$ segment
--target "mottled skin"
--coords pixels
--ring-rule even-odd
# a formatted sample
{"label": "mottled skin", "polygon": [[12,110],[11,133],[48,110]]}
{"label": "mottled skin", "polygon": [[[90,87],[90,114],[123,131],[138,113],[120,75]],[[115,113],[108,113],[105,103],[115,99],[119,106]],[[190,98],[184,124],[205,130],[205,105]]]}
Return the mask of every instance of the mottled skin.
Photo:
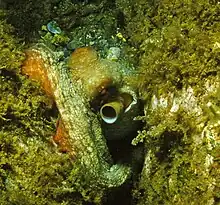
{"label": "mottled skin", "polygon": [[40,44],[31,49],[33,51],[39,53],[45,62],[45,67],[47,71],[48,78],[50,82],[55,102],[59,111],[61,120],[74,156],[74,160],[78,160],[81,169],[85,174],[86,183],[104,187],[117,187],[124,183],[130,174],[130,168],[124,165],[120,164],[113,165],[111,162],[111,157],[108,150],[104,136],[102,134],[100,123],[95,113],[92,112],[89,103],[89,96],[86,95],[84,91],[84,85],[79,79],[77,83],[73,82],[71,75],[65,61],[60,60],[60,56],[59,53],[54,52],[44,45]]}

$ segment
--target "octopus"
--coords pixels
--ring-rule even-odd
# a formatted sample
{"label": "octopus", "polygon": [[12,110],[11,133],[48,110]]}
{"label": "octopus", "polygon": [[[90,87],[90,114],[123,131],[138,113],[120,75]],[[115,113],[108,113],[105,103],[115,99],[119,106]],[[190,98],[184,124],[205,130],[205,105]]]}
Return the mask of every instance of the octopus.
{"label": "octopus", "polygon": [[50,98],[54,100],[59,111],[60,117],[57,126],[57,130],[56,134],[53,138],[54,141],[63,152],[67,152],[74,161],[78,161],[79,166],[85,174],[85,177],[89,183],[108,188],[121,186],[128,179],[131,173],[130,167],[124,164],[114,164],[108,149],[97,114],[92,111],[90,102],[99,94],[105,93],[108,86],[113,84],[121,85],[122,79],[121,68],[119,63],[106,60],[100,59],[95,51],[88,47],[76,49],[67,60],[61,52],[55,52],[43,43],[39,43],[26,51],[26,58],[21,71],[32,79],[39,81],[42,87]]}

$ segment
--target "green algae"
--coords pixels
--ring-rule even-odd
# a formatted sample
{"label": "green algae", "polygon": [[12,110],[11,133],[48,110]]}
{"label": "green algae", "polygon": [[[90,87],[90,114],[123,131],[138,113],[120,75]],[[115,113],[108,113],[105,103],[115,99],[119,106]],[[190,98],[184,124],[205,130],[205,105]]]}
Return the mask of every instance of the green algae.
{"label": "green algae", "polygon": [[[162,111],[159,117],[156,112],[150,113],[147,116],[147,121],[150,128],[145,134],[145,146],[148,150],[145,160],[145,164],[137,190],[134,190],[134,197],[138,198],[138,204],[172,204],[176,203],[181,204],[197,204],[198,201],[203,204],[213,204],[214,202],[213,198],[217,197],[218,193],[218,173],[219,166],[217,161],[215,168],[211,167],[207,168],[207,160],[212,159],[213,156],[207,148],[208,142],[196,143],[193,138],[200,137],[199,133],[197,133],[194,127],[198,125],[192,122],[196,122],[196,118],[188,115],[185,112],[176,114],[175,116],[170,117],[165,113],[167,110]],[[154,121],[155,114],[158,119]]]}
{"label": "green algae", "polygon": [[0,128],[0,204],[77,204],[81,204],[86,201],[97,204],[101,203],[103,193],[103,189],[99,187],[94,187],[88,190],[86,181],[83,177],[83,171],[78,169],[77,163],[73,163],[68,154],[60,154],[52,142],[52,138],[56,130],[55,126],[58,115],[56,108],[40,89],[39,84],[31,81],[21,74],[20,70],[24,57],[22,41],[17,39],[13,34],[13,28],[4,21],[5,15],[1,10],[0,32],[1,46],[0,79]]}
{"label": "green algae", "polygon": [[[48,140],[45,136],[50,136],[55,130],[54,122],[47,116],[52,109],[45,105],[49,101],[39,89],[39,86],[20,75],[20,68],[25,55],[22,52],[22,47],[18,40],[11,34],[13,31],[12,27],[3,20],[3,12],[1,12],[0,32],[1,46],[1,60],[0,65],[1,79],[0,94],[1,92],[0,109],[0,124],[1,128],[0,135],[0,197],[0,204],[46,204],[50,201],[55,204],[60,204],[53,199],[55,196],[55,191],[51,192],[52,189],[56,190],[58,183],[63,181],[64,176],[68,169],[68,163],[64,163],[65,156],[60,156],[53,150],[52,146],[45,147],[45,143],[49,144]],[[51,199],[48,198],[50,192]]]}
{"label": "green algae", "polygon": [[[17,40],[13,34],[14,29],[7,24],[5,20],[2,20],[1,24],[5,40],[2,45],[3,48],[9,48],[4,50],[2,58],[8,60],[2,61],[1,79],[0,122],[1,126],[0,141],[0,157],[1,189],[0,193],[1,199],[0,204],[83,204],[89,203],[100,204],[106,200],[106,188],[94,185],[85,178],[85,170],[79,170],[77,163],[72,161],[67,154],[59,153],[56,147],[52,144],[51,139],[56,130],[55,126],[58,114],[54,104],[44,94],[41,90],[38,83],[30,81],[27,77],[21,75],[20,70],[24,56],[22,42]],[[59,51],[69,39],[64,31],[61,35],[54,35],[50,34],[42,35],[42,40],[47,42],[56,46]],[[104,45],[108,48],[105,41],[101,39],[100,46]],[[78,36],[82,35],[85,30],[78,31]],[[14,12],[9,10],[8,21],[10,16]],[[23,35],[27,41],[26,34],[21,32],[19,35]],[[91,37],[86,41],[91,43]],[[30,30],[30,38],[33,37]],[[119,42],[116,38],[113,42]],[[105,21],[109,18],[107,15]],[[46,34],[41,31],[40,34]],[[100,30],[99,36],[102,31]],[[96,17],[90,19],[96,19]]]}
{"label": "green algae", "polygon": [[[219,35],[219,26],[217,26],[219,19],[219,4],[214,1],[210,3],[206,1],[183,1],[179,2],[175,1],[164,1],[160,2],[154,1],[153,5],[149,3],[143,6],[143,1],[137,1],[131,8],[129,12],[125,9],[128,16],[128,25],[125,34],[130,37],[130,41],[134,47],[138,48],[138,55],[141,54],[139,59],[141,70],[144,79],[141,81],[148,90],[152,90],[156,84],[164,90],[167,90],[177,88],[181,88],[182,85],[201,83],[201,79],[205,78],[210,75],[214,75],[218,71],[219,61],[219,49],[218,45]],[[132,12],[137,14],[131,18],[129,14]]]}
{"label": "green algae", "polygon": [[[218,120],[211,110],[205,107],[207,103],[211,98],[215,108],[219,106],[219,93],[210,94],[204,98],[198,98],[206,92],[205,88],[206,78],[215,81],[219,75],[220,49],[219,42],[220,32],[219,27],[220,9],[217,1],[207,1],[201,0],[191,1],[160,1],[152,0],[147,2],[143,0],[132,1],[116,0],[116,7],[125,20],[122,26],[124,36],[130,45],[127,49],[129,60],[141,69],[141,73],[135,84],[139,84],[141,97],[144,101],[145,105],[149,105],[151,98],[154,93],[158,95],[179,91],[186,86],[192,86],[201,106],[204,110],[203,122],[211,121],[214,125]],[[135,201],[139,204],[199,204],[219,204],[220,192],[219,143],[211,150],[207,149],[209,143],[205,141],[198,146],[193,139],[199,134],[194,130],[196,118],[180,109],[174,116],[167,116],[168,108],[162,108],[156,111],[145,108],[145,116],[141,117],[145,124],[145,129],[140,131],[138,137],[134,139],[132,143],[144,142],[145,150],[145,161],[144,170],[141,174],[133,196]],[[36,136],[50,136],[51,131],[55,129],[50,117],[45,120],[44,115],[51,115],[51,108],[39,102],[46,101],[42,96],[34,97],[23,106],[10,105],[10,109],[6,106],[8,93],[17,91],[17,80],[7,81],[15,78],[6,76],[3,91],[8,91],[1,106],[1,115],[7,130],[1,139],[5,143],[3,139],[10,135],[9,129],[16,129],[21,126],[26,129],[23,135]],[[86,38],[86,34],[109,21],[115,21],[114,15],[100,21],[98,16],[90,15],[82,17],[89,10],[97,11],[98,6],[88,7],[84,10],[81,6],[74,4],[70,1],[56,1],[55,10],[57,15],[62,17],[58,20],[64,30],[69,29],[80,24],[90,24],[95,21],[100,22],[100,25],[96,24],[89,29],[76,28],[72,33],[73,43],[72,48],[92,44],[95,38],[93,36]],[[30,196],[26,197],[30,205],[32,200],[37,204],[46,203],[46,195],[50,196],[49,203],[73,204],[78,200],[78,204],[82,203],[80,196],[76,194],[76,199],[71,201],[71,194],[75,189],[68,189],[74,183],[86,200],[100,201],[100,195],[96,196],[96,189],[86,191],[86,183],[82,184],[83,178],[70,182],[78,171],[74,170],[70,171],[68,167],[58,173],[65,173],[56,179],[63,186],[63,175],[70,176],[66,182],[68,188],[64,189],[57,189],[53,192],[49,191],[44,195],[42,186],[38,196],[43,197],[43,202],[35,196],[31,190],[26,188]],[[22,26],[24,21],[15,29],[20,30],[20,34],[29,38],[32,32],[39,30],[41,26],[55,16],[51,9],[51,2],[47,1],[42,5],[36,0],[36,4],[30,1],[26,1],[27,9],[36,6],[49,9],[44,10],[41,18],[35,12],[31,17],[33,24],[27,30]],[[35,146],[28,145],[32,148],[41,147],[40,161],[47,167],[44,156],[48,156],[51,163],[60,168],[58,160],[51,157],[50,153],[57,157],[52,148],[48,149],[41,145],[46,138],[40,138],[40,142],[34,138],[37,142]],[[1,157],[1,187],[4,191],[7,176],[10,171],[5,164],[7,157]],[[11,192],[11,200],[5,191],[1,192],[4,204],[9,199],[16,203],[19,198],[16,194],[17,188],[15,192]],[[24,96],[21,101],[31,97],[30,93],[40,91],[34,87],[26,92],[24,88]],[[18,108],[16,120],[17,124],[8,126],[10,118]],[[212,167],[207,168],[205,159],[210,156],[214,157]],[[19,148],[17,134],[14,138],[15,147],[17,152],[23,155]],[[33,179],[32,190],[36,189],[38,177]],[[28,115],[33,116],[33,120],[26,122],[25,119]],[[18,19],[24,19],[22,11],[14,16],[20,15]],[[9,95],[12,102],[16,102],[17,97]],[[31,162],[24,157],[23,161],[30,166]],[[100,47],[104,46],[107,41],[100,41]],[[6,66],[8,70],[18,66]],[[12,160],[15,164],[12,166],[17,167],[19,163]],[[34,108],[26,106],[34,103]],[[27,81],[28,88],[33,84]],[[2,155],[8,152],[0,150]],[[11,22],[17,22],[15,17]],[[9,62],[16,62],[12,58]],[[59,196],[64,201],[58,200]],[[102,30],[98,34],[103,35]],[[84,36],[79,42],[80,36]],[[8,61],[1,65],[7,65]],[[31,160],[37,160],[32,156]],[[23,132],[18,131],[20,136]],[[51,187],[55,186],[52,181]],[[58,197],[53,197],[52,193]],[[49,185],[46,189],[50,190]],[[25,113],[22,117],[23,110]]]}
{"label": "green algae", "polygon": [[6,69],[12,71],[16,71],[14,70],[18,69],[21,64],[22,56],[21,49],[21,45],[18,44],[16,40],[9,35],[10,32],[13,32],[13,27],[5,23],[5,14],[1,9],[0,11],[0,47],[1,51],[0,62],[0,68],[2,72],[2,69]]}
{"label": "green algae", "polygon": [[[193,1],[150,1],[146,2],[141,0],[133,2],[118,0],[117,5],[125,16],[126,26],[124,32],[132,46],[130,50],[139,58],[134,61],[140,70],[138,81],[141,96],[145,103],[145,116],[139,117],[146,122],[145,127],[132,142],[133,144],[144,143],[146,150],[144,167],[137,187],[133,191],[134,197],[140,205],[145,204],[219,204],[219,155],[215,153],[219,148],[219,131],[218,124],[219,118],[218,114],[219,106],[219,90],[218,85],[220,61],[219,57],[220,52],[219,41],[220,34],[219,19],[220,7],[218,1],[205,1],[201,0]],[[202,109],[203,116],[198,116],[187,111],[186,107],[181,107],[177,112],[171,113],[172,102],[168,101],[166,106],[161,105],[155,109],[151,108],[152,98],[167,99],[171,93],[178,96],[181,91],[187,87],[191,87],[195,98]],[[210,131],[206,140],[201,135],[203,123],[211,126],[215,131]],[[212,106],[207,108],[207,102],[211,102]],[[214,85],[215,91],[209,91]],[[188,107],[192,106],[189,101]]]}

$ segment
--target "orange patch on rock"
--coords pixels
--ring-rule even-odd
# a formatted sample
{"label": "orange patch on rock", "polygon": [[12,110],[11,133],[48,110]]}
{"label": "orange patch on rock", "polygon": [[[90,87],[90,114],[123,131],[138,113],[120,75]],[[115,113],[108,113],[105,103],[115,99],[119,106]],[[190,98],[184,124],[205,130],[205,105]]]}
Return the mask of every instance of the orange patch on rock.
{"label": "orange patch on rock", "polygon": [[[53,100],[53,91],[48,77],[47,68],[50,64],[48,60],[43,58],[40,52],[40,51],[35,50],[31,49],[25,52],[26,56],[26,58],[22,66],[22,73],[26,75],[31,79],[36,81],[39,82],[42,88],[51,99]],[[57,128],[55,136],[53,136],[53,142],[55,142],[56,143],[58,147],[60,152],[67,153],[73,158],[75,158],[75,153],[71,146],[69,139],[68,133],[66,132],[62,122],[60,119],[57,124]]]}
{"label": "orange patch on rock", "polygon": [[68,139],[68,134],[66,132],[61,119],[60,119],[57,124],[57,127],[56,134],[53,138],[53,140],[58,146],[60,151],[64,153],[69,153],[71,157],[75,158],[75,154],[74,149],[73,151],[70,143]]}
{"label": "orange patch on rock", "polygon": [[33,50],[28,50],[24,53],[26,54],[26,58],[22,66],[22,73],[29,76],[30,78],[31,79],[32,79],[39,82],[41,86],[48,96],[51,97],[53,96],[52,87],[51,89],[51,84],[48,78],[47,71],[46,67],[49,66],[49,62],[43,59],[40,53],[40,52]]}

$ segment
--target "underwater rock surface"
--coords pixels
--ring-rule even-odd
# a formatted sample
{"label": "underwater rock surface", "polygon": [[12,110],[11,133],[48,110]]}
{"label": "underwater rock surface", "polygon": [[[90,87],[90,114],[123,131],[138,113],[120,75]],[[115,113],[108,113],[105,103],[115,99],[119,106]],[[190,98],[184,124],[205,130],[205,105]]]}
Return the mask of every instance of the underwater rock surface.
{"label": "underwater rock surface", "polygon": [[[220,117],[219,113],[220,107],[216,103],[218,100],[214,97],[218,91],[220,86],[218,77],[215,79],[205,79],[204,93],[199,95],[195,92],[196,89],[190,86],[178,91],[170,92],[163,94],[154,93],[145,108],[145,114],[148,121],[149,129],[141,133],[139,137],[143,136],[155,139],[158,139],[153,142],[146,139],[145,144],[148,148],[145,156],[145,160],[139,185],[139,190],[144,190],[149,194],[139,198],[139,205],[150,203],[152,200],[157,202],[157,191],[164,190],[164,194],[169,197],[170,203],[190,204],[189,197],[195,197],[195,188],[200,194],[198,200],[203,204],[215,204],[215,196],[218,192],[219,180],[216,176],[219,174],[218,161],[219,155],[218,153],[220,141]],[[182,190],[187,193],[187,197],[182,199],[181,195]],[[152,180],[161,185],[152,184],[148,186]],[[185,185],[180,181],[185,181]]]}
{"label": "underwater rock surface", "polygon": [[[12,1],[8,3],[9,10],[13,10],[9,15],[9,22],[15,25],[16,31],[22,38],[29,39],[24,45],[29,45],[30,40],[36,42],[40,28],[52,19],[56,20],[62,30],[62,35],[45,34],[46,38],[61,50],[67,45],[66,58],[73,49],[83,46],[93,46],[102,51],[102,57],[108,55],[108,58],[113,60],[123,56],[126,51],[127,58],[135,67],[139,67],[141,72],[136,84],[139,84],[141,98],[145,104],[145,115],[140,117],[145,127],[139,131],[139,135],[133,140],[133,145],[143,141],[145,157],[144,169],[136,179],[128,180],[131,186],[133,197],[123,197],[125,204],[154,204],[219,204],[220,198],[220,166],[219,155],[220,151],[219,134],[219,109],[220,105],[219,86],[220,45],[219,40],[219,17],[220,5],[218,1],[196,0],[169,1],[163,0],[146,1],[142,0],[90,1],[73,1],[69,0],[59,1]],[[15,82],[10,88],[11,77],[6,76],[3,80],[3,103],[1,107],[2,121],[9,127],[9,131],[0,136],[1,171],[0,184],[1,193],[0,201],[16,204],[45,204],[85,204],[85,200],[99,204],[97,199],[87,193],[92,190],[92,194],[97,193],[97,181],[91,186],[83,185],[91,190],[84,189],[74,176],[74,172],[71,167],[72,173],[70,177],[62,157],[73,156],[71,162],[80,164],[80,172],[84,174],[89,165],[84,170],[82,161],[76,159],[77,152],[72,145],[61,119],[57,124],[57,134],[53,139],[57,145],[52,152],[39,152],[38,139],[33,140],[29,149],[21,143],[21,132],[13,131],[22,126],[27,130],[27,138],[31,140],[35,136],[49,136],[46,131],[47,121],[41,118],[41,103],[35,103],[43,100],[30,97],[34,90],[26,83],[26,89],[20,90]],[[110,86],[104,89],[86,85],[85,90],[86,100],[85,109],[92,109],[92,119],[101,118],[97,111],[102,107],[109,103],[103,102],[111,91]],[[104,133],[101,139],[119,138],[120,134],[114,136],[108,133],[117,134],[114,129],[115,123],[111,124],[100,123]],[[8,53],[2,59],[2,68],[16,67],[10,62],[17,62],[16,55]],[[44,47],[31,49],[36,61],[43,60],[42,55],[49,52]],[[127,41],[127,45],[115,43],[116,33],[121,34]],[[50,84],[42,84],[49,96],[54,99]],[[67,65],[63,57],[57,57],[58,61],[52,59],[55,64],[63,63]],[[86,174],[81,179],[92,184],[91,177]],[[80,186],[80,194],[73,194],[76,185]],[[7,44],[2,44],[4,53],[10,40],[6,39]],[[42,149],[49,149],[42,138]],[[111,158],[106,156],[109,166],[113,165]],[[114,48],[120,47],[120,53],[115,49],[107,51],[110,47]],[[96,146],[99,157],[103,150]],[[88,136],[96,136],[92,129]],[[103,82],[104,87],[109,84],[107,80]],[[118,119],[126,114],[132,114],[129,112],[121,114]],[[134,160],[136,162],[139,154],[135,154]],[[59,155],[61,161],[55,163]],[[73,71],[77,76],[80,72]],[[124,125],[128,122],[119,121]],[[86,90],[92,90],[91,95]],[[58,177],[60,183],[53,177]],[[73,65],[78,63],[76,58]],[[92,79],[95,86],[97,81]],[[71,184],[65,177],[70,178]],[[94,56],[94,63],[98,62]],[[44,60],[42,65],[48,64]],[[89,82],[89,78],[82,82]],[[88,127],[95,127],[90,123]],[[1,73],[5,75],[4,68]],[[85,77],[89,73],[85,71]],[[84,113],[82,119],[86,119]],[[122,126],[118,123],[120,130]]]}

